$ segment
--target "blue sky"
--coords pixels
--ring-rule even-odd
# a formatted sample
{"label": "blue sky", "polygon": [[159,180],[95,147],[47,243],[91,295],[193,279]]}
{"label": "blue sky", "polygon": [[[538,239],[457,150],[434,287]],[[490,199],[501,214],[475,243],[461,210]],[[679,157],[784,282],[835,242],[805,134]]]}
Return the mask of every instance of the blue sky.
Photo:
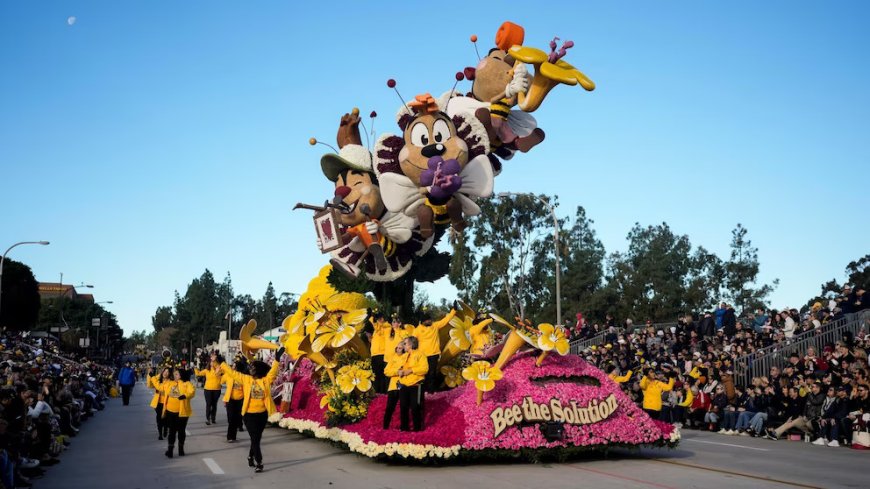
{"label": "blue sky", "polygon": [[[843,279],[843,266],[870,251],[866,209],[870,125],[868,4],[864,2],[745,1],[729,2],[547,2],[546,7],[518,9],[516,2],[226,2],[220,1],[42,2],[6,0],[0,8],[0,249],[20,240],[51,240],[50,247],[17,247],[11,257],[31,265],[38,280],[94,283],[97,300],[109,300],[126,332],[150,328],[150,316],[207,267],[220,279],[230,270],[236,292],[261,297],[270,279],[278,292],[298,292],[326,261],[315,248],[309,213],[290,212],[295,202],[322,202],[332,191],[319,169],[320,149],[308,146],[309,136],[332,142],[339,116],[354,106],[379,112],[378,133],[397,131],[389,118],[399,103],[384,81],[395,77],[404,96],[449,90],[455,72],[477,61],[468,36],[477,34],[485,51],[501,21],[509,19],[526,27],[526,44],[544,47],[553,35],[576,41],[567,58],[598,84],[591,94],[574,87],[558,87],[535,115],[548,137],[543,146],[506,164],[495,190],[558,194],[562,218],[583,204],[608,252],[624,249],[631,225],[667,222],[676,231],[726,258],[731,229],[740,221],[759,250],[762,281],[781,278],[772,306],[801,305],[827,278]],[[433,297],[452,296],[449,283],[426,287]]]}

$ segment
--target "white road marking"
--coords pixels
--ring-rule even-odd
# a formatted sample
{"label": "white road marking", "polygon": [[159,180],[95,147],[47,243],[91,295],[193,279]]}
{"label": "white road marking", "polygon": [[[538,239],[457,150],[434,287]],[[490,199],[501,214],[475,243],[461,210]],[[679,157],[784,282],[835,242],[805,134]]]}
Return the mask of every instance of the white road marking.
{"label": "white road marking", "polygon": [[212,472],[213,474],[218,475],[223,475],[224,473],[221,467],[217,464],[215,460],[211,458],[204,458],[203,460],[204,462]]}
{"label": "white road marking", "polygon": [[772,451],[769,449],[757,448],[734,444],[716,442],[700,440],[683,438],[681,441],[695,442],[700,443],[716,445],[726,446],[739,448],[760,451]]}

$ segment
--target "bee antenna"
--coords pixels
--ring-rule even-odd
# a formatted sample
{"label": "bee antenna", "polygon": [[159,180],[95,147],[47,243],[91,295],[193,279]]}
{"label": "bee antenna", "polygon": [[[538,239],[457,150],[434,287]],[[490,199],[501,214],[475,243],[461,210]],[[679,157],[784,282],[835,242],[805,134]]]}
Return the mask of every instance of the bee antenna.
{"label": "bee antenna", "polygon": [[387,84],[388,87],[394,89],[397,95],[400,99],[404,107],[412,117],[414,114],[403,98],[399,92],[396,88],[396,81],[393,79],[388,79]]}
{"label": "bee antenna", "polygon": [[365,138],[366,136],[367,148],[370,152],[371,150],[371,146],[369,137],[368,130],[365,125],[363,120],[361,119],[360,118],[360,123],[362,126],[364,130]]}
{"label": "bee antenna", "polygon": [[337,155],[339,152],[336,148],[331,145],[330,144],[319,141],[315,138],[314,139],[313,137],[309,139],[309,144],[313,146],[317,144],[320,144],[328,147],[333,150]]}
{"label": "bee antenna", "polygon": [[456,80],[451,90],[446,103],[443,111],[447,114],[447,109],[449,106],[449,104],[453,97],[455,92],[456,87],[460,81],[465,79],[463,72],[458,72],[454,75]]}
{"label": "bee antenna", "polygon": [[479,61],[481,57],[478,50],[477,41],[477,37],[476,35],[472,35],[471,34],[470,39],[473,44],[476,54]]}

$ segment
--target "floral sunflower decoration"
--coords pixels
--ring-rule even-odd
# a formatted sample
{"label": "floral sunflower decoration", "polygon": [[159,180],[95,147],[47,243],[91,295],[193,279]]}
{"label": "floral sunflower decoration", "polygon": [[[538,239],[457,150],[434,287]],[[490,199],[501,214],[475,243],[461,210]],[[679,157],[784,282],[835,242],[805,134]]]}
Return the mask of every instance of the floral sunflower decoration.
{"label": "floral sunflower decoration", "polygon": [[368,392],[372,387],[372,371],[361,369],[354,365],[348,365],[339,369],[336,381],[341,391],[346,394],[350,394],[355,390],[362,392]]}
{"label": "floral sunflower decoration", "polygon": [[444,378],[445,385],[449,388],[454,388],[464,384],[465,380],[462,375],[459,369],[451,365],[447,365],[440,368],[440,372],[444,375],[445,379]]}
{"label": "floral sunflower decoration", "polygon": [[570,347],[568,340],[562,328],[559,328],[549,323],[542,323],[537,326],[539,334],[537,340],[537,346],[542,352],[536,361],[536,365],[540,366],[547,354],[555,349],[562,356],[566,355],[569,351]]}

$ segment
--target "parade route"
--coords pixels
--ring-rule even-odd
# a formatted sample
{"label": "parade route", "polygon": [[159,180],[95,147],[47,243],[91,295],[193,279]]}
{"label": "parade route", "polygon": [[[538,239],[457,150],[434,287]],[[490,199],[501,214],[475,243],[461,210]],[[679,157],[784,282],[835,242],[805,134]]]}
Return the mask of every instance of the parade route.
{"label": "parade route", "polygon": [[44,478],[33,481],[37,489],[100,489],[104,488],[147,489],[198,487],[237,489],[276,487],[327,488],[331,489],[483,487],[516,488],[540,487],[557,488],[700,488],[865,487],[867,453],[841,448],[818,447],[798,442],[774,442],[744,437],[729,437],[692,431],[685,432],[679,449],[612,453],[609,457],[567,463],[462,465],[439,467],[416,467],[379,463],[280,428],[267,428],[263,442],[265,472],[256,475],[247,465],[248,435],[242,432],[235,444],[225,442],[226,416],[219,408],[217,425],[204,425],[201,390],[193,402],[195,415],[190,421],[185,457],[165,458],[166,441],[157,441],[153,412],[148,406],[151,397],[141,383],[136,386],[130,406],[124,407],[118,399],[111,400],[105,410],[86,423],[57,466],[49,468]]}

